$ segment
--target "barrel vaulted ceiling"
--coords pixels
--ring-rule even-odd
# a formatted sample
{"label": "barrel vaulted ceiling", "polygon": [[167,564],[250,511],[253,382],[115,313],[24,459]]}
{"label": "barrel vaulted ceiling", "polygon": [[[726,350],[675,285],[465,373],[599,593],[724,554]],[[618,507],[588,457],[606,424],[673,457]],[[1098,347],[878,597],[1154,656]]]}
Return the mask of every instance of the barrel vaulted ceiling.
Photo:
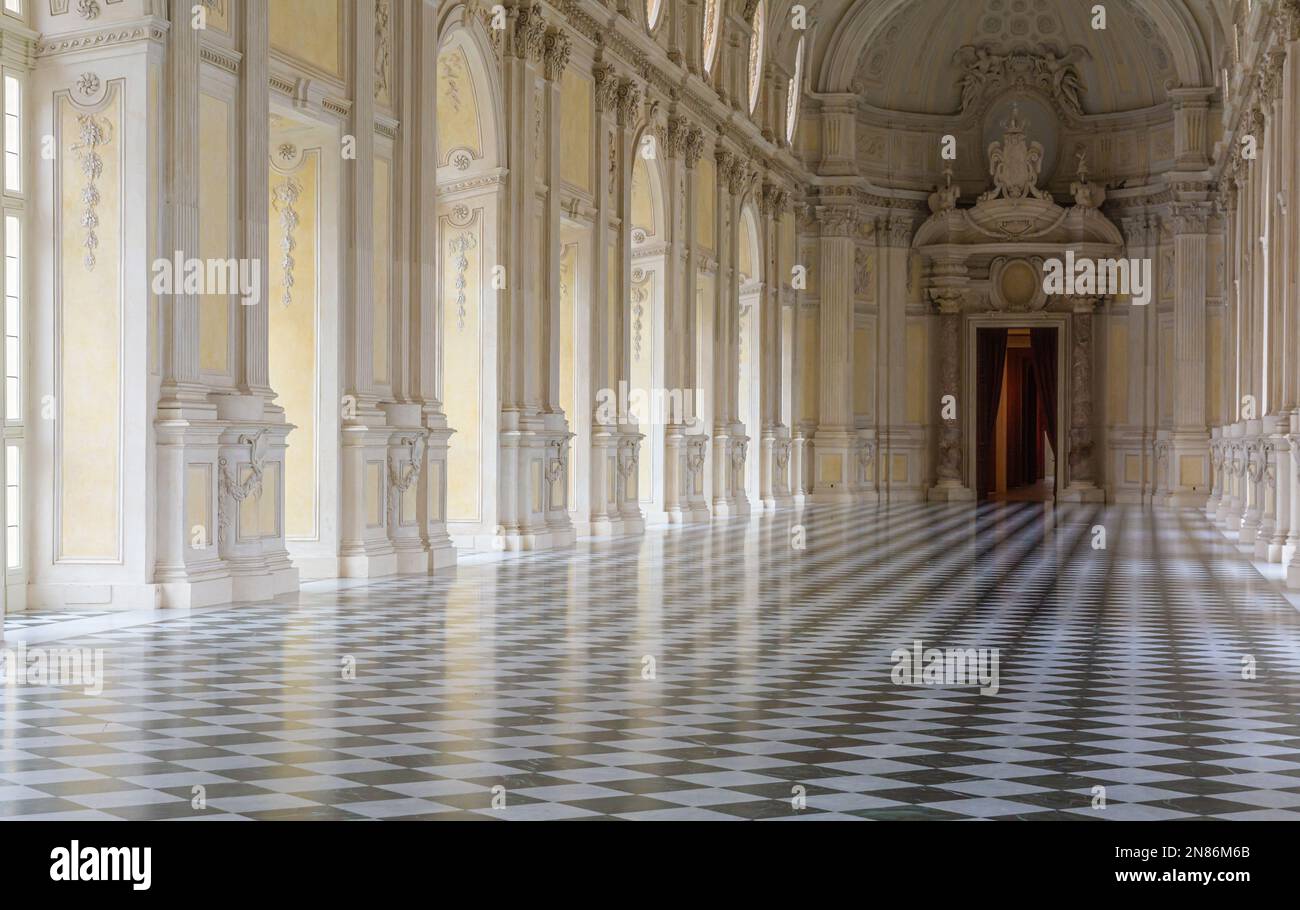
{"label": "barrel vaulted ceiling", "polygon": [[[994,54],[1046,45],[1062,56],[1077,47],[1078,68],[1084,87],[1082,105],[1085,113],[1097,114],[1136,110],[1165,103],[1168,88],[1212,86],[1223,51],[1225,33],[1230,35],[1234,0],[1105,0],[1108,27],[1103,31],[1091,28],[1093,2],[1082,0],[814,0],[806,5],[810,12],[809,88],[815,92],[855,92],[869,105],[888,110],[947,115],[957,112],[961,104],[962,63],[954,57],[965,46],[986,47]],[[778,31],[773,51],[784,58],[788,50]],[[775,0],[774,5],[788,11],[790,0]]]}

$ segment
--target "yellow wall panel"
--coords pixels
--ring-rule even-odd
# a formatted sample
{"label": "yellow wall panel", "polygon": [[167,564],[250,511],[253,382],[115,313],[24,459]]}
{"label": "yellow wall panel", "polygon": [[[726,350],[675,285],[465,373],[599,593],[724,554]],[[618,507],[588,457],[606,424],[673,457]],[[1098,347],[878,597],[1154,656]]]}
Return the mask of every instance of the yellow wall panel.
{"label": "yellow wall panel", "polygon": [[1204,485],[1205,467],[1205,460],[1202,456],[1184,455],[1179,458],[1179,484],[1183,486],[1198,487]]}
{"label": "yellow wall panel", "polygon": [[1126,454],[1124,460],[1124,483],[1137,484],[1142,482],[1142,465],[1141,456],[1134,454]]}
{"label": "yellow wall panel", "polygon": [[854,400],[854,412],[860,415],[869,415],[872,410],[872,404],[874,369],[874,333],[870,326],[864,325],[855,328],[853,342]]}
{"label": "yellow wall panel", "polygon": [[699,246],[711,252],[716,252],[716,221],[715,214],[716,202],[715,195],[717,191],[715,163],[705,155],[699,161],[695,170],[696,178],[695,191],[696,205],[696,236]]}
{"label": "yellow wall panel", "polygon": [[446,518],[451,521],[477,521],[481,519],[481,403],[482,391],[481,358],[482,333],[480,293],[484,285],[481,254],[483,210],[478,208],[467,226],[455,226],[445,216],[440,220],[444,259],[443,272],[443,316],[445,405],[448,423],[457,430],[448,443]]}
{"label": "yellow wall panel", "polygon": [[800,358],[801,404],[800,419],[815,419],[818,415],[818,384],[819,380],[817,367],[818,361],[819,335],[818,316],[816,310],[809,308],[801,312]]}
{"label": "yellow wall panel", "polygon": [[270,0],[269,14],[270,40],[272,48],[333,76],[342,76],[342,33],[343,9],[341,0]]}
{"label": "yellow wall panel", "polygon": [[[99,114],[80,114],[65,96],[59,104],[59,127],[63,152],[59,157],[59,195],[61,231],[58,262],[60,286],[57,350],[58,365],[58,436],[59,558],[74,560],[115,560],[120,558],[120,473],[122,360],[121,356],[122,154],[121,99],[114,89],[112,99]],[[98,158],[100,173],[93,186],[98,194],[93,268],[86,263],[88,232],[81,222],[86,208],[81,195],[88,183],[81,167],[92,155]]]}
{"label": "yellow wall panel", "polygon": [[562,180],[589,193],[594,192],[591,163],[593,142],[592,128],[594,87],[592,80],[580,74],[575,67],[567,67],[561,81],[561,99],[560,172]]}
{"label": "yellow wall panel", "polygon": [[906,421],[914,423],[924,422],[926,417],[926,401],[928,382],[928,362],[925,327],[923,323],[912,321],[906,327],[907,373],[906,401],[905,405]]}
{"label": "yellow wall panel", "polygon": [[1128,394],[1129,388],[1128,351],[1129,337],[1127,321],[1117,320],[1110,325],[1110,343],[1105,381],[1107,385],[1108,399],[1108,422],[1112,424],[1121,424],[1128,421]]}
{"label": "yellow wall panel", "polygon": [[1217,311],[1209,314],[1207,318],[1206,338],[1207,354],[1207,384],[1206,401],[1207,417],[1211,425],[1216,425],[1224,422],[1222,390],[1225,384],[1224,373],[1224,357],[1223,316]]}
{"label": "yellow wall panel", "polygon": [[644,158],[639,153],[635,158],[632,174],[632,225],[645,231],[650,238],[655,235],[655,216],[651,186],[651,177],[649,168]]}
{"label": "yellow wall panel", "polygon": [[437,111],[438,161],[441,166],[449,163],[451,155],[456,149],[468,149],[473,158],[483,158],[481,125],[479,119],[479,105],[465,52],[460,47],[451,47],[440,52],[438,70],[438,107]]}
{"label": "yellow wall panel", "polygon": [[[320,151],[306,150],[299,168],[289,175],[271,170],[269,188],[272,205],[268,255],[270,263],[267,301],[269,321],[269,377],[288,423],[293,424],[285,457],[285,536],[297,539],[315,539],[318,535],[317,517],[318,367],[317,363],[319,207]],[[292,280],[288,303],[285,299],[285,276],[280,245],[287,230],[276,207],[276,187],[282,187],[281,194],[297,192],[294,210],[299,218],[292,234],[294,242]]]}

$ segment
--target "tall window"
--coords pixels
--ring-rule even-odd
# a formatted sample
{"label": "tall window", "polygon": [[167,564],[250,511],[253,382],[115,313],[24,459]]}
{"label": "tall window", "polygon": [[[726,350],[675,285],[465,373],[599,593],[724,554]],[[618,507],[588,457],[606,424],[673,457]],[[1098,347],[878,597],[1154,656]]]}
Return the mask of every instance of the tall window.
{"label": "tall window", "polygon": [[765,32],[765,4],[760,0],[755,10],[752,26],[753,31],[749,51],[748,86],[749,98],[749,110],[752,115],[757,106],[761,84],[761,73],[764,56]]}
{"label": "tall window", "polygon": [[6,73],[4,80],[4,184],[6,192],[16,193],[21,192],[21,176],[22,164],[21,157],[22,99],[21,82],[15,77]]}
{"label": "tall window", "polygon": [[798,123],[799,110],[803,85],[803,76],[805,37],[800,37],[796,52],[794,74],[790,80],[787,100],[786,125],[787,142],[793,143],[794,137]]}
{"label": "tall window", "polygon": [[22,0],[4,0],[4,11],[20,17],[22,16]]}
{"label": "tall window", "polygon": [[22,567],[21,522],[21,448],[17,445],[7,443],[5,463],[5,555],[6,569],[16,569]]}
{"label": "tall window", "polygon": [[705,0],[703,28],[703,61],[706,73],[711,75],[717,56],[721,27],[721,18],[718,0]]}
{"label": "tall window", "polygon": [[664,0],[646,0],[646,19],[649,30],[653,30],[657,27],[662,11]]}
{"label": "tall window", "polygon": [[[0,502],[0,523],[4,528],[2,561],[5,573],[0,593],[4,593],[3,585],[21,582],[26,559],[24,517],[22,508],[25,461],[23,330],[26,280],[25,208],[23,175],[25,140],[24,82],[21,73],[6,66],[0,72],[0,141],[3,146],[3,211],[0,217],[0,285],[3,289],[3,346],[0,351],[3,367],[2,441],[0,473],[4,479],[4,494]],[[9,17],[22,16],[23,4],[18,0],[3,0],[0,28],[9,29]]]}
{"label": "tall window", "polygon": [[5,418],[7,422],[21,422],[21,298],[22,276],[21,241],[21,223],[18,217],[6,214],[4,221],[4,365],[5,377],[4,400]]}

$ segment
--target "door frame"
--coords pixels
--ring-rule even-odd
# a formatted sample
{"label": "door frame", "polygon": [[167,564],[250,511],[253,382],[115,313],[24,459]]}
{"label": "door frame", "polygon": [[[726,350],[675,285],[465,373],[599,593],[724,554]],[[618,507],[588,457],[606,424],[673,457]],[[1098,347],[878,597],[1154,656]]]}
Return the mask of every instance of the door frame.
{"label": "door frame", "polygon": [[1057,501],[1066,485],[1064,475],[1068,462],[1065,446],[1070,422],[1067,356],[1070,349],[1068,331],[1071,320],[1069,313],[1021,313],[988,312],[964,314],[962,330],[964,334],[963,342],[966,352],[963,386],[965,405],[963,409],[963,463],[967,487],[978,495],[978,417],[976,389],[978,358],[977,334],[979,329],[1040,328],[1057,328],[1057,431],[1053,446],[1056,465],[1053,481],[1053,501]]}

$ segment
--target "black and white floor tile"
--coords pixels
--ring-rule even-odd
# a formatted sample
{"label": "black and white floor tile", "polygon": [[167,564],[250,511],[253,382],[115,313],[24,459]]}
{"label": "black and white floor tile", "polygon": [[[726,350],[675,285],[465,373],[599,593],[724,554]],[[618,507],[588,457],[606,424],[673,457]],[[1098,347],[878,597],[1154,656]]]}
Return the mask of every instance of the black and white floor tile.
{"label": "black and white floor tile", "polygon": [[[311,590],[285,602],[173,614],[58,641],[57,646],[103,649],[105,678],[100,696],[72,687],[9,686],[0,691],[0,817],[30,819],[1153,819],[1300,819],[1300,614],[1198,515],[1128,508],[1007,504],[823,508],[687,529],[462,567],[454,575]],[[999,649],[1000,688],[897,685],[890,653],[917,640],[929,647]],[[1106,529],[1105,549],[1093,548],[1098,524]]]}

